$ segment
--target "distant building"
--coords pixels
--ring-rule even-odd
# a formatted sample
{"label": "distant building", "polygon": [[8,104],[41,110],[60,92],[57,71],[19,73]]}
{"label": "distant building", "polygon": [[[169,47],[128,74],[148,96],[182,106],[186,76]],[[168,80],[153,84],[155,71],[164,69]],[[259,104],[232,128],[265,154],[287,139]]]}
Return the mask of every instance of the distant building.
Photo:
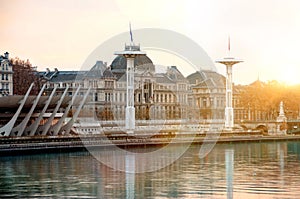
{"label": "distant building", "polygon": [[[225,88],[226,78],[222,75],[214,71],[206,70],[201,70],[194,73],[188,76],[187,79],[189,82],[190,89],[192,90],[192,95],[190,95],[192,106],[196,108],[189,113],[193,113],[193,117],[199,119],[224,119],[225,99],[226,86]],[[236,122],[240,122],[244,120],[249,120],[248,113],[248,108],[243,107],[240,102],[241,94],[247,86],[233,85],[233,97],[234,117]],[[257,117],[253,117],[253,119],[257,119]]]}
{"label": "distant building", "polygon": [[197,71],[187,77],[193,94],[192,97],[193,107],[197,107],[194,112],[194,117],[198,119],[224,119],[225,97],[225,88],[226,78],[214,71],[206,70]]}
{"label": "distant building", "polygon": [[13,93],[13,72],[11,64],[9,58],[9,53],[7,52],[3,54],[5,55],[4,56],[0,55],[0,97],[5,96],[12,95]]}

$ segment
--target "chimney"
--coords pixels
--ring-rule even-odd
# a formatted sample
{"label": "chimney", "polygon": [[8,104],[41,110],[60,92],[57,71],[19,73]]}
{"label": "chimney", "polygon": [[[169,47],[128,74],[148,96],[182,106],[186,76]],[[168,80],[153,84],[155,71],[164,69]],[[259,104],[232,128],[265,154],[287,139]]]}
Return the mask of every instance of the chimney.
{"label": "chimney", "polygon": [[7,52],[4,53],[6,59],[9,59],[9,53]]}

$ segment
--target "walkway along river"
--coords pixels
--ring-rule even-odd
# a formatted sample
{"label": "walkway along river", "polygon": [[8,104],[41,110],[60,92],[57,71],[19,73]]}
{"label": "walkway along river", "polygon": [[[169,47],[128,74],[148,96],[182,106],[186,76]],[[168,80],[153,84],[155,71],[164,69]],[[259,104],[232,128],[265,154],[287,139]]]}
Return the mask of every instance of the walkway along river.
{"label": "walkway along river", "polygon": [[39,153],[49,152],[80,151],[85,150],[85,147],[96,147],[94,148],[103,147],[108,147],[116,145],[120,147],[138,147],[157,146],[161,146],[169,144],[177,144],[186,143],[201,144],[205,141],[206,143],[213,142],[222,143],[245,142],[285,141],[292,140],[300,140],[300,135],[292,135],[268,136],[257,133],[248,133],[230,134],[216,134],[211,140],[203,135],[191,134],[187,133],[183,134],[157,134],[154,136],[131,135],[124,134],[114,135],[97,135],[75,136],[76,135],[68,136],[45,136],[23,137],[2,137],[0,140],[0,155],[2,156],[18,154]]}

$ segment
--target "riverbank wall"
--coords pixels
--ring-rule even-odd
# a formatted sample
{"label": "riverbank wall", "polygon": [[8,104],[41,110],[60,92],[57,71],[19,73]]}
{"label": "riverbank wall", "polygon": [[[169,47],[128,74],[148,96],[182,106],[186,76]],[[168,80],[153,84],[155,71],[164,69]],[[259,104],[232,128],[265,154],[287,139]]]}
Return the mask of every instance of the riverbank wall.
{"label": "riverbank wall", "polygon": [[268,142],[291,141],[300,141],[300,135],[248,135],[244,135],[220,136],[220,134],[215,134],[207,136],[190,135],[183,135],[179,136],[175,135],[168,135],[153,137],[139,137],[123,135],[124,136],[111,136],[109,137],[101,135],[81,136],[57,136],[17,137],[19,138],[11,137],[4,137],[0,139],[0,156],[20,155],[46,153],[58,153],[74,151],[86,151],[87,149],[95,149],[108,148],[114,146],[122,148],[133,147],[146,147],[157,146],[162,147],[169,144],[192,144],[215,143],[235,143],[258,142]]}

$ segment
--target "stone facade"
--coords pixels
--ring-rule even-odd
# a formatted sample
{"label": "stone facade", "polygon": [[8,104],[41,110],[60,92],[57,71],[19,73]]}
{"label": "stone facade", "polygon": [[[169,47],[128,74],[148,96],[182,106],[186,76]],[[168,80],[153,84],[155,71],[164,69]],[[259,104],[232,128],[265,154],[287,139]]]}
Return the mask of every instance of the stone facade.
{"label": "stone facade", "polygon": [[4,56],[0,55],[0,97],[5,96],[12,95],[13,93],[13,72],[12,67],[9,60],[9,54],[7,51],[5,54],[4,52]]}

